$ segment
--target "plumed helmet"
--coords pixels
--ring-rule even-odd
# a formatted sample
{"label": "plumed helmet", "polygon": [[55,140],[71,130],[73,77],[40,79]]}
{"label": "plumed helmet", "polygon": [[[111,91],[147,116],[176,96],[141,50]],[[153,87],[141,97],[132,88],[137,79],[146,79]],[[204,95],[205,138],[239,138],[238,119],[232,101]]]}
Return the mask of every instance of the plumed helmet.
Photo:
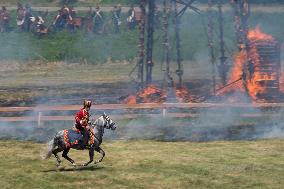
{"label": "plumed helmet", "polygon": [[93,103],[89,100],[84,100],[84,103],[83,104],[84,108],[90,108],[92,104]]}

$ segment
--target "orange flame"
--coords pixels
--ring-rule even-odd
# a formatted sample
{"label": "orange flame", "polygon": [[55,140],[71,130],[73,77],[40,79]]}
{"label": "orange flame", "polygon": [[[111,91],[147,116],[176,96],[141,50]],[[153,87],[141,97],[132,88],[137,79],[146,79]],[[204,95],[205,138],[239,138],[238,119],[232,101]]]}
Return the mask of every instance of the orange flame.
{"label": "orange flame", "polygon": [[263,40],[268,41],[266,40],[270,41],[275,39],[270,35],[266,34],[261,31],[259,26],[257,26],[253,31],[252,29],[248,31],[247,37],[250,41],[259,40]]}
{"label": "orange flame", "polygon": [[[263,66],[260,60],[261,59],[258,48],[259,43],[270,43],[274,44],[275,41],[273,37],[267,34],[261,32],[260,28],[257,26],[255,30],[249,30],[247,37],[250,43],[250,47],[247,53],[246,49],[242,49],[239,53],[235,55],[234,61],[234,65],[229,78],[228,83],[231,83],[237,80],[243,76],[243,80],[221,91],[218,95],[223,95],[229,92],[238,91],[245,92],[246,90],[254,102],[259,100],[259,95],[265,94],[265,93],[269,92],[267,86],[270,86],[269,82],[277,80],[277,72],[273,71],[269,72],[265,71],[262,71]],[[249,70],[249,66],[251,66],[253,70]]]}
{"label": "orange flame", "polygon": [[151,84],[141,91],[140,91],[135,95],[130,96],[126,99],[126,103],[129,104],[137,104],[138,102],[149,103],[160,103],[165,101],[166,97],[166,92],[163,90],[162,90]]}
{"label": "orange flame", "polygon": [[[242,77],[244,69],[245,64],[247,61],[247,55],[246,51],[242,50],[234,56],[234,64],[229,77],[228,82],[228,83],[232,83],[235,81],[236,81]],[[218,93],[217,95],[221,95],[221,96],[231,92],[238,91],[245,92],[245,88],[241,80],[238,82],[230,86],[225,88],[219,92]],[[230,101],[232,101],[231,99]]]}
{"label": "orange flame", "polygon": [[182,86],[181,88],[177,89],[176,90],[176,97],[179,102],[189,102],[191,101],[191,97],[190,92],[186,87]]}
{"label": "orange flame", "polygon": [[[149,85],[144,89],[140,91],[135,95],[128,96],[126,100],[124,102],[131,105],[139,103],[162,103],[166,101],[167,99],[167,95],[169,95],[171,94],[171,92],[168,94],[166,90],[160,89],[155,86],[156,85],[150,84],[152,85]],[[180,102],[190,102],[193,98],[193,97],[188,89],[184,86],[178,89],[174,89],[175,96],[174,97]]]}

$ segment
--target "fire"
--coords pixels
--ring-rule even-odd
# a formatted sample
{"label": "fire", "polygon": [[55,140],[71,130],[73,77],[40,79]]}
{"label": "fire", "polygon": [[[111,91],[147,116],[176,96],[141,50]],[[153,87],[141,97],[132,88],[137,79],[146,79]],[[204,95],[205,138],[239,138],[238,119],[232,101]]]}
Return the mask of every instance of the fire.
{"label": "fire", "polygon": [[179,102],[190,102],[193,98],[193,97],[188,89],[184,86],[178,89],[176,88],[169,89],[169,91],[167,91],[163,89],[159,89],[159,88],[152,84],[147,86],[147,87],[140,91],[135,95],[131,95],[126,98],[125,103],[134,105],[132,104],[143,103],[161,103],[166,102],[167,98],[171,99],[172,101],[172,97],[178,101]]}
{"label": "fire", "polygon": [[162,90],[151,84],[152,85],[149,85],[144,89],[141,91],[140,91],[135,95],[130,96],[126,99],[126,103],[129,104],[136,104],[141,102],[142,103],[160,103],[165,101],[166,97],[166,92],[163,90]]}
{"label": "fire", "polygon": [[[247,54],[245,50],[243,50],[241,51],[235,55],[234,60],[234,64],[230,75],[227,83],[232,83],[240,79],[243,75],[244,67],[247,60],[248,59]],[[224,90],[219,91],[217,95],[225,95],[225,94],[237,91],[245,92],[245,88],[242,82],[240,81],[232,85],[223,89]],[[230,101],[232,101],[231,99]]]}
{"label": "fire", "polygon": [[[249,80],[247,82],[247,88],[250,95],[254,101],[258,101],[260,96],[270,92],[268,88],[270,84],[269,85],[269,81],[273,81],[272,82],[277,80],[277,70],[275,70],[271,64],[273,63],[272,60],[261,61],[262,58],[260,53],[260,49],[271,44],[272,44],[276,43],[273,37],[260,31],[259,27],[258,27],[254,30],[250,30],[248,34],[248,40],[249,38],[251,44],[249,50],[250,60],[252,65],[254,69],[250,76]],[[264,68],[269,70],[273,70],[275,71],[264,71]],[[268,64],[266,63],[270,64],[271,65],[267,66],[263,64]]]}
{"label": "fire", "polygon": [[179,102],[190,102],[191,100],[191,95],[189,90],[184,86],[180,87],[182,88],[176,89],[176,94],[175,92],[176,98]]}
{"label": "fire", "polygon": [[242,82],[239,82],[227,88],[219,93],[222,95],[229,92],[236,91],[247,92],[254,102],[260,101],[264,101],[272,99],[275,93],[279,92],[278,70],[280,66],[277,61],[277,43],[273,37],[267,34],[261,32],[259,26],[254,30],[249,30],[247,36],[249,45],[247,49],[243,49],[235,56],[233,69],[232,70],[228,82],[229,83],[236,81],[238,78],[242,78]]}
{"label": "fire", "polygon": [[258,26],[253,30],[249,30],[247,36],[247,37],[249,40],[250,41],[259,40],[257,41],[261,40],[270,41],[275,39],[270,35],[266,34],[261,31],[259,26]]}
{"label": "fire", "polygon": [[131,104],[129,105],[133,104],[131,105],[136,104],[137,104],[137,100],[135,95],[133,95],[129,96],[126,100],[127,104]]}

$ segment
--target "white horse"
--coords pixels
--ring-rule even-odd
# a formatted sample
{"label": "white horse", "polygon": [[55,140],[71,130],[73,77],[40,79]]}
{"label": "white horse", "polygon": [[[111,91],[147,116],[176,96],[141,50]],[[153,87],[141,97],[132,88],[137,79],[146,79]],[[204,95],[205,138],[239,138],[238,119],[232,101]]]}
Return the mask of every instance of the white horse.
{"label": "white horse", "polygon": [[[79,144],[73,145],[70,147],[77,150],[82,150],[87,149],[89,150],[89,154],[90,160],[84,164],[82,166],[86,166],[92,162],[93,162],[94,155],[94,151],[100,152],[101,156],[95,163],[98,163],[102,161],[105,155],[105,153],[100,146],[102,142],[104,131],[104,129],[109,129],[114,130],[116,129],[115,122],[111,119],[105,113],[97,119],[92,123],[91,124],[92,129],[93,127],[94,134],[93,139],[93,143],[91,144],[86,143],[82,145],[83,144]],[[50,158],[52,154],[56,157],[57,162],[57,166],[59,166],[61,162],[61,161],[57,153],[63,151],[62,156],[75,166],[76,166],[75,161],[73,160],[67,155],[70,149],[66,147],[66,143],[65,140],[66,135],[65,132],[69,130],[62,130],[58,132],[57,132],[53,139],[48,143],[48,150],[44,158],[45,159],[46,159]],[[86,136],[90,138],[90,135]]]}

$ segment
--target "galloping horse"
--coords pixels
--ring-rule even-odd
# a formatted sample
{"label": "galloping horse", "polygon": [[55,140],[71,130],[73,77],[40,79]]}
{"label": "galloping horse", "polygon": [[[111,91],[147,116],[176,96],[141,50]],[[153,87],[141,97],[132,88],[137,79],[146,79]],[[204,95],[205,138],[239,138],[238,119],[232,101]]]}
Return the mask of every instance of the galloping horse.
{"label": "galloping horse", "polygon": [[[104,132],[104,129],[109,129],[114,130],[116,129],[115,122],[111,119],[105,113],[97,119],[92,123],[91,122],[91,126],[93,130],[93,143],[85,143],[85,145],[80,144],[74,145],[70,147],[77,150],[82,150],[87,149],[89,150],[89,154],[90,160],[84,164],[82,166],[86,166],[92,162],[93,162],[94,155],[94,151],[100,152],[101,156],[95,163],[98,163],[102,161],[105,155],[105,153],[100,146],[101,145]],[[62,130],[57,133],[56,134],[52,140],[48,143],[48,147],[49,147],[48,151],[46,154],[44,159],[46,159],[50,158],[52,154],[56,157],[57,162],[57,166],[59,166],[61,162],[61,161],[57,153],[63,151],[62,156],[63,157],[69,161],[74,166],[76,166],[75,162],[67,155],[70,149],[66,147],[66,131],[69,131],[67,130]]]}

